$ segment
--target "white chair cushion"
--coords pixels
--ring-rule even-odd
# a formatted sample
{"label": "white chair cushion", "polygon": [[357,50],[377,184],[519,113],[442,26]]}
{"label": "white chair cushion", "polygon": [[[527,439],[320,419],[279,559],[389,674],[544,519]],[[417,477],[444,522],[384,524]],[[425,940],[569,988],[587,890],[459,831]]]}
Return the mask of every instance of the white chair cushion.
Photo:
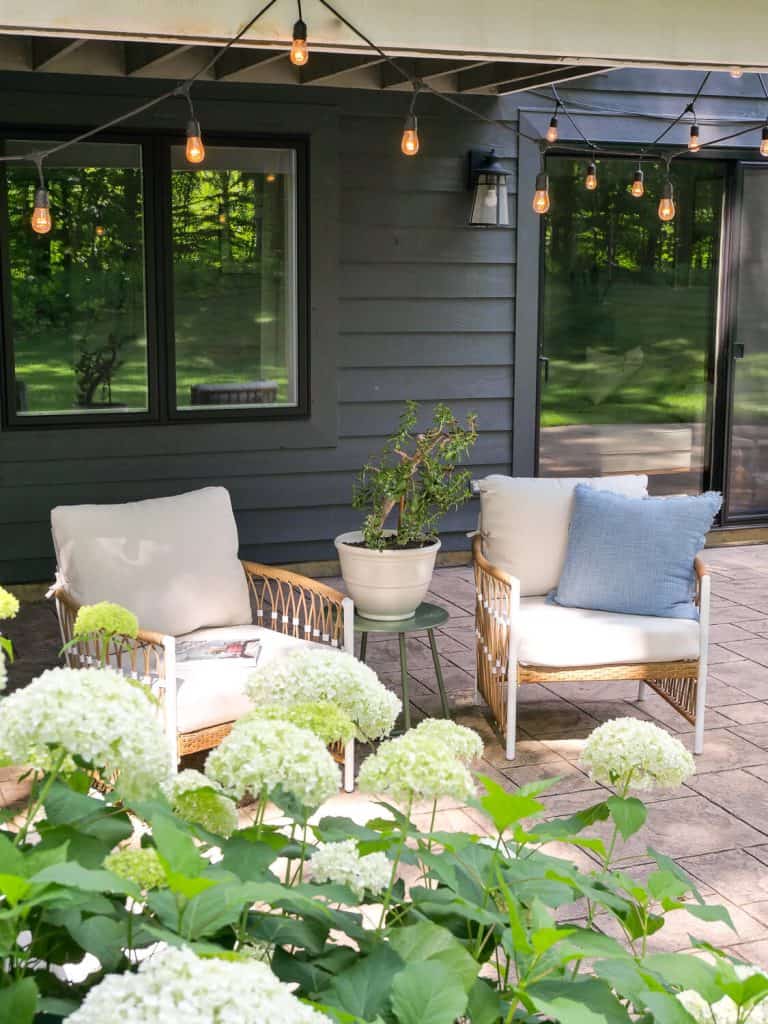
{"label": "white chair cushion", "polygon": [[699,659],[700,623],[694,620],[623,614],[558,606],[550,603],[543,596],[521,599],[519,616],[514,629],[519,637],[518,660],[521,664],[549,667],[588,667],[593,665],[639,663]]}
{"label": "white chair cushion", "polygon": [[480,522],[484,556],[495,566],[517,577],[520,581],[522,596],[546,595],[558,585],[565,559],[574,490],[578,482],[602,490],[609,490],[630,497],[643,497],[647,495],[647,475],[616,476],[597,478],[517,478],[492,474],[479,482],[481,507]]}
{"label": "white chair cushion", "polygon": [[260,640],[259,660],[245,658],[179,661],[176,668],[177,686],[177,732],[190,732],[236,720],[254,707],[244,691],[247,678],[254,670],[301,647],[310,647],[328,650],[328,645],[318,644],[278,633],[265,627],[252,626],[197,630],[178,638],[178,642],[192,640],[211,641]]}
{"label": "white chair cushion", "polygon": [[200,627],[248,624],[252,619],[248,587],[243,568],[238,559],[238,534],[228,491],[220,487],[211,487],[171,497],[111,505],[60,506],[52,510],[51,519],[59,572],[70,595],[81,605],[109,601],[123,605],[136,615],[142,628],[176,636]]}

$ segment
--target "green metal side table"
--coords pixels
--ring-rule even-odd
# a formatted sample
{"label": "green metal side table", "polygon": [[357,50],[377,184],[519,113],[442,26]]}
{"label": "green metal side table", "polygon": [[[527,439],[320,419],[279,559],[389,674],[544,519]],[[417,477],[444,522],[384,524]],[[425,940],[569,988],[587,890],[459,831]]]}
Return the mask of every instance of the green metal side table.
{"label": "green metal side table", "polygon": [[397,633],[399,641],[400,663],[404,710],[404,724],[406,730],[410,729],[410,699],[407,660],[406,635],[418,631],[427,631],[442,705],[443,716],[448,719],[450,716],[434,630],[449,620],[449,612],[443,608],[426,602],[419,605],[413,617],[401,620],[391,621],[368,619],[356,614],[354,622],[355,630],[361,634],[360,660],[366,662],[368,635],[372,633]]}

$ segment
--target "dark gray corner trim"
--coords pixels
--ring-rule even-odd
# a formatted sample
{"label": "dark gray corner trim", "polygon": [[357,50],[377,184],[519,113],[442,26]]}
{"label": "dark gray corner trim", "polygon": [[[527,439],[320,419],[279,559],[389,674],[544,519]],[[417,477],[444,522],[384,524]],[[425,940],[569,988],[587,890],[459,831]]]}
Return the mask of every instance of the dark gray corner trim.
{"label": "dark gray corner trim", "polygon": [[[532,211],[532,200],[536,175],[539,169],[540,155],[538,145],[521,135],[519,140],[517,202],[517,268],[514,379],[513,454],[512,473],[517,476],[531,476],[535,475],[537,430],[540,260],[542,218]],[[535,137],[539,131],[529,117],[521,111],[519,118],[520,130]]]}

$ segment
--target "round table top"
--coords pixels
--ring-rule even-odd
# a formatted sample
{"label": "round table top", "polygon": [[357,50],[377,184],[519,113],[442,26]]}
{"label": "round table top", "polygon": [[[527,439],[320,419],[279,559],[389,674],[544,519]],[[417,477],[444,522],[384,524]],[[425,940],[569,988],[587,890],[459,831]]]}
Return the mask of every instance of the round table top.
{"label": "round table top", "polygon": [[355,614],[354,623],[355,630],[362,633],[384,632],[389,633],[406,633],[434,628],[443,624],[449,619],[449,612],[444,608],[425,602],[418,606],[413,616],[400,620],[374,620]]}

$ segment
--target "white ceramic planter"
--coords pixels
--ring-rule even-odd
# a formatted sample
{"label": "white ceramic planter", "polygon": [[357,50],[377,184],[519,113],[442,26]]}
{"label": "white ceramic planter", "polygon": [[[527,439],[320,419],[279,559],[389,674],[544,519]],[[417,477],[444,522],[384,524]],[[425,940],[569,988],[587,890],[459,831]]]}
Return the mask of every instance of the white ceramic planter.
{"label": "white ceramic planter", "polygon": [[441,544],[440,540],[421,548],[379,551],[357,546],[363,536],[359,530],[339,535],[334,541],[339,557],[342,575],[348,591],[355,604],[355,612],[364,617],[379,620],[392,621],[411,617],[424,599],[430,586],[437,554]]}

